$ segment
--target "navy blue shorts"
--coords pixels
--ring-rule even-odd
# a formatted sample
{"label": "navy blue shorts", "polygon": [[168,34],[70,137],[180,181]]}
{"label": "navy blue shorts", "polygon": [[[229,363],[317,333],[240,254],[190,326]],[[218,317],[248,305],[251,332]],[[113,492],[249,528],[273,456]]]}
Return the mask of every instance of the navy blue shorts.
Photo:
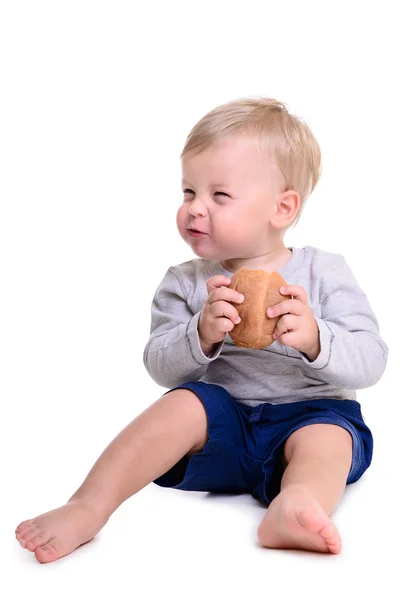
{"label": "navy blue shorts", "polygon": [[233,493],[249,493],[258,500],[268,505],[279,492],[281,480],[284,471],[283,448],[286,440],[294,431],[305,426],[318,423],[334,424],[345,428],[352,435],[353,443],[352,465],[347,480],[347,484],[357,481],[369,466],[372,460],[373,442],[372,434],[363,421],[359,403],[353,400],[319,399],[276,405],[269,403],[262,403],[254,407],[239,403],[221,386],[200,382],[189,382],[175,388],[189,389],[196,393],[204,405],[208,420],[208,439],[202,451],[183,458],[166,473],[153,482],[160,486],[190,491],[224,492]]}

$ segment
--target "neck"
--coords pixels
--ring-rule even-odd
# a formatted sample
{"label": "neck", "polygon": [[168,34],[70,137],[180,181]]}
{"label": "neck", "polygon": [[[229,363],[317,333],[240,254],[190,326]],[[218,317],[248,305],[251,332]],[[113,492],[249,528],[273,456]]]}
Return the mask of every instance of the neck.
{"label": "neck", "polygon": [[224,269],[228,270],[229,272],[233,273],[240,268],[244,267],[250,269],[262,269],[271,272],[279,269],[289,262],[292,255],[292,252],[282,244],[282,246],[278,248],[255,256],[242,258],[233,258],[221,260],[220,262]]}

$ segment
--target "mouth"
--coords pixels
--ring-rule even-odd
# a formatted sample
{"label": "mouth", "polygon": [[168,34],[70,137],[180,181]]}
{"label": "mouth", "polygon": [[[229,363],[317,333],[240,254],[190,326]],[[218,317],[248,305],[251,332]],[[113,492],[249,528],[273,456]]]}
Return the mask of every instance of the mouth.
{"label": "mouth", "polygon": [[190,237],[197,238],[206,237],[207,235],[207,234],[201,231],[194,229],[192,229],[188,228],[187,230]]}

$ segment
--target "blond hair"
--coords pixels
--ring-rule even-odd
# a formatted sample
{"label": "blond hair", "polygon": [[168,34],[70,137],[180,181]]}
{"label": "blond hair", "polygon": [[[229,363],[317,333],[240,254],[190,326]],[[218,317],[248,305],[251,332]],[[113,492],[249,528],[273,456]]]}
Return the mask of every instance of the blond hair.
{"label": "blond hair", "polygon": [[314,189],[321,175],[321,152],[317,141],[306,123],[296,116],[290,114],[285,104],[270,98],[257,97],[238,99],[219,106],[209,112],[193,127],[188,136],[181,154],[181,158],[190,153],[199,153],[220,140],[242,133],[256,135],[263,147],[272,152],[273,157],[285,180],[285,190],[295,190],[300,196],[301,205],[294,222],[294,227],[299,220],[307,200]]}

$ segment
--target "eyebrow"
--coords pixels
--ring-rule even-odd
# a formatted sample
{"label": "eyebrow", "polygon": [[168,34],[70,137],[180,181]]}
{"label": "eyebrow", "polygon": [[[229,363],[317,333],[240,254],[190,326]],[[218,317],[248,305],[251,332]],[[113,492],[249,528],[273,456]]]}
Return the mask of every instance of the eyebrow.
{"label": "eyebrow", "polygon": [[[229,187],[229,185],[225,183],[214,183],[209,186],[211,187]],[[190,184],[187,180],[183,179],[182,180],[182,185],[186,184],[190,185]]]}

